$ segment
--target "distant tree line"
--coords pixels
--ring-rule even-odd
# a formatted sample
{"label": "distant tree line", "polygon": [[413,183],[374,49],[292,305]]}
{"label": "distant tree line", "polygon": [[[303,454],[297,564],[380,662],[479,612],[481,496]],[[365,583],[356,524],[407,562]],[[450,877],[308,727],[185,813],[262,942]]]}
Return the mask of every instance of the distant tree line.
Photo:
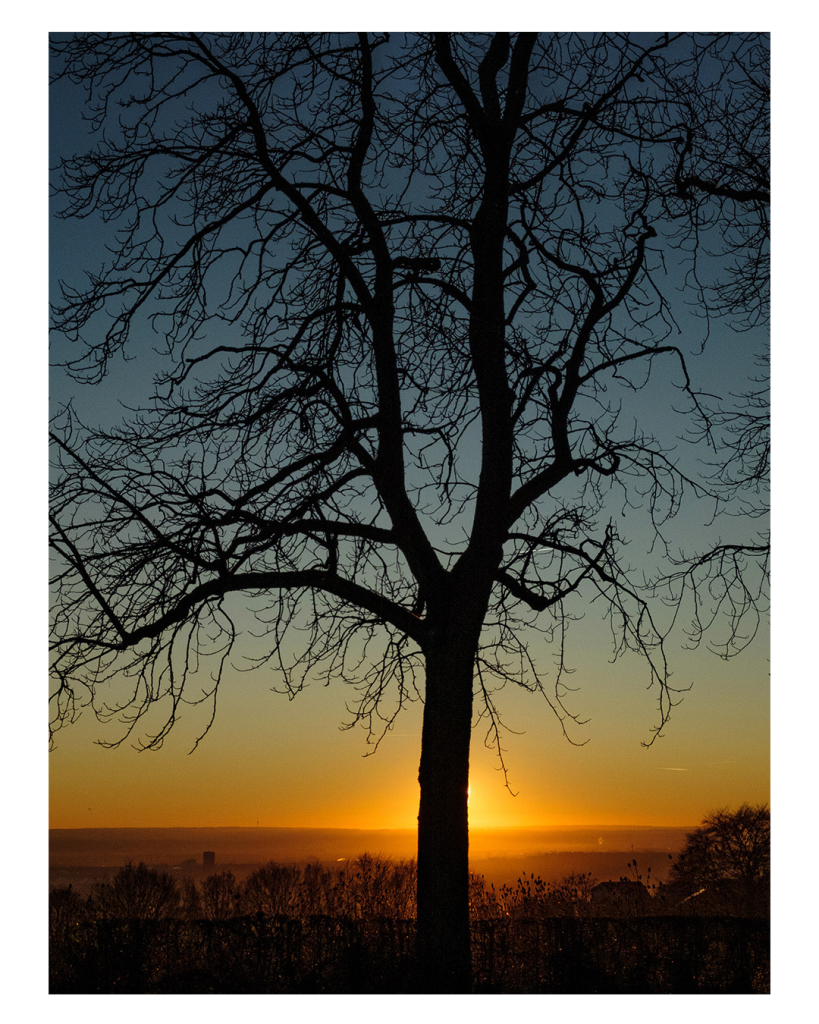
{"label": "distant tree line", "polygon": [[[231,871],[214,872],[198,881],[141,863],[124,865],[111,880],[98,881],[86,895],[68,886],[53,886],[50,895],[50,991],[67,993],[426,992],[416,957],[416,863],[365,854],[343,868],[265,863],[240,882]],[[671,865],[668,883],[652,883],[649,869],[645,879],[635,858],[620,881],[598,883],[591,873],[571,874],[554,883],[525,872],[515,885],[487,886],[482,876],[471,874],[469,890],[474,992],[766,992],[769,987],[769,808],[746,806],[709,814]]]}
{"label": "distant tree line", "polygon": [[[364,855],[346,870],[268,863],[239,882],[230,870],[214,873],[196,882],[141,863],[125,865],[111,881],[98,882],[85,897],[66,885],[51,890],[50,991],[54,993],[240,994],[245,993],[389,993],[426,991],[415,955],[414,864]],[[628,865],[634,877],[598,884],[591,874],[573,874],[554,884],[530,874],[497,889],[473,874],[469,882],[474,991],[488,993],[607,993],[766,992],[769,987],[769,925],[761,917],[725,916],[715,902],[681,896],[679,878],[667,886],[642,885],[635,860]]]}
{"label": "distant tree line", "polygon": [[[329,868],[317,862],[304,865],[266,863],[240,882],[231,871],[214,872],[198,882],[141,863],[125,865],[110,881],[97,882],[85,898],[70,886],[51,888],[52,928],[64,928],[71,920],[159,920],[167,918],[222,920],[253,915],[300,918],[322,915],[355,920],[385,918],[412,921],[416,915],[416,862],[364,854],[345,869]],[[472,919],[660,915],[677,913],[764,916],[768,913],[770,882],[770,813],[767,806],[744,804],[735,811],[721,810],[709,814],[700,826],[688,835],[683,850],[673,859],[667,883],[652,882],[650,867],[644,879],[635,857],[619,882],[598,882],[591,873],[567,875],[556,883],[525,872],[515,885],[487,886],[482,875],[470,875],[469,906]]]}
{"label": "distant tree line", "polygon": [[98,881],[85,897],[70,885],[51,888],[52,922],[71,919],[99,920],[108,919],[157,921],[168,918],[221,920],[251,915],[303,917],[321,915],[355,918],[367,916],[407,919],[415,917],[416,863],[364,854],[354,861],[351,869],[329,869],[317,862],[303,865],[269,863],[262,865],[240,882],[231,870],[209,874],[197,884],[189,877],[179,877],[161,868],[128,862],[110,881]]}

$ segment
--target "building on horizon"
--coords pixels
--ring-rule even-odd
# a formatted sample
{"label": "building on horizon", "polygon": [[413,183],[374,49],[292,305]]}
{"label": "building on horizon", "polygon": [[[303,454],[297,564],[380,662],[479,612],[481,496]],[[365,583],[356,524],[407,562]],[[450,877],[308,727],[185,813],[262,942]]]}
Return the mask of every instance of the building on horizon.
{"label": "building on horizon", "polygon": [[203,867],[215,867],[215,851],[203,851]]}

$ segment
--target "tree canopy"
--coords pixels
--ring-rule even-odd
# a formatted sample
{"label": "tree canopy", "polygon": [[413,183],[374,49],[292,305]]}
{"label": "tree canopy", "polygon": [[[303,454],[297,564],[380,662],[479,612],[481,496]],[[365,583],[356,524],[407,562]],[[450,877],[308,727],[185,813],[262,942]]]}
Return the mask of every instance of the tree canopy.
{"label": "tree canopy", "polygon": [[743,804],[733,812],[726,808],[708,814],[700,826],[687,836],[685,846],[672,866],[670,879],[702,884],[729,880],[737,880],[751,886],[768,885],[770,878],[770,812],[768,806]]}

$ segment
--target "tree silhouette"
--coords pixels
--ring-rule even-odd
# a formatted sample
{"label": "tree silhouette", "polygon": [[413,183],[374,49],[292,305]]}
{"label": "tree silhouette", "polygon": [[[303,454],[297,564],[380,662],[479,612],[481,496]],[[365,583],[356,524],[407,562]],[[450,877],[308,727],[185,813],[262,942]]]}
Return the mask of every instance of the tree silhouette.
{"label": "tree silhouette", "polygon": [[99,913],[106,917],[124,919],[157,920],[174,915],[179,908],[181,895],[175,879],[169,873],[150,868],[140,861],[136,866],[129,862],[117,872],[112,881],[97,883],[94,890],[94,901]]}
{"label": "tree silhouette", "polygon": [[728,890],[735,904],[739,895],[747,907],[758,907],[761,901],[768,904],[770,887],[770,811],[767,805],[753,805],[743,804],[733,812],[725,808],[707,815],[699,827],[686,836],[686,843],[671,867],[669,881],[687,883],[691,889],[703,887],[718,892],[723,884],[739,886],[739,893]]}
{"label": "tree silhouette", "polygon": [[[66,374],[99,384],[119,355],[144,357],[150,328],[166,357],[148,400],[132,399],[130,415],[115,427],[87,427],[70,403],[53,418],[54,728],[72,720],[86,704],[102,717],[121,716],[129,736],[155,704],[166,706],[164,724],[141,742],[158,748],[186,704],[216,700],[222,672],[242,637],[253,664],[276,670],[290,695],[321,673],[357,687],[356,716],[377,743],[406,703],[422,696],[417,930],[427,989],[458,991],[470,987],[467,791],[473,717],[501,751],[495,691],[509,681],[542,693],[567,726],[564,635],[574,611],[593,599],[606,610],[617,653],[638,651],[658,695],[658,732],[675,702],[663,645],[678,608],[696,595],[694,639],[719,610],[729,610],[725,653],[743,645],[753,630],[768,546],[750,535],[677,553],[666,535],[684,496],[736,513],[738,447],[720,446],[737,410],[716,404],[694,373],[698,349],[716,319],[750,311],[750,268],[764,274],[767,133],[764,36],[417,35],[375,36],[128,34],[57,36],[53,42],[54,86],[84,89],[97,147],[60,161],[55,189],[62,217],[97,218],[108,227],[106,264],[79,286],[65,281],[53,316]],[[716,465],[704,470],[638,422],[640,390],[654,396]],[[665,569],[647,577],[623,556],[622,522],[646,511]],[[705,320],[693,343],[680,328],[680,289]],[[559,654],[551,683],[530,651],[545,635]],[[250,639],[241,615],[249,606],[258,625]],[[202,694],[200,667],[210,661],[212,682]]]}
{"label": "tree silhouette", "polygon": [[672,866],[670,875],[671,879],[685,879],[701,883],[726,879],[738,879],[753,885],[768,881],[770,873],[770,812],[767,805],[743,805],[733,812],[726,808],[707,815],[700,826],[687,836],[685,846]]}

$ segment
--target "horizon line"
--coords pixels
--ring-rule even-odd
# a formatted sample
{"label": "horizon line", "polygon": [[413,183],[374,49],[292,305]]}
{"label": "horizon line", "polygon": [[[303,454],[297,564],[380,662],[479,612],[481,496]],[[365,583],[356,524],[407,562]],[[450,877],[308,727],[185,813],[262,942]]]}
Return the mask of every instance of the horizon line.
{"label": "horizon line", "polygon": [[[145,830],[150,829],[163,830],[186,829],[240,829],[253,830],[272,829],[294,831],[319,830],[323,831],[372,832],[417,832],[417,826],[367,826],[303,825],[232,825],[75,825],[49,826],[48,831],[103,830]],[[622,824],[575,824],[499,825],[478,825],[470,826],[470,833],[489,831],[562,830],[586,830],[590,831],[620,829],[673,829],[697,827],[690,822],[675,824],[659,824],[630,822]]]}

